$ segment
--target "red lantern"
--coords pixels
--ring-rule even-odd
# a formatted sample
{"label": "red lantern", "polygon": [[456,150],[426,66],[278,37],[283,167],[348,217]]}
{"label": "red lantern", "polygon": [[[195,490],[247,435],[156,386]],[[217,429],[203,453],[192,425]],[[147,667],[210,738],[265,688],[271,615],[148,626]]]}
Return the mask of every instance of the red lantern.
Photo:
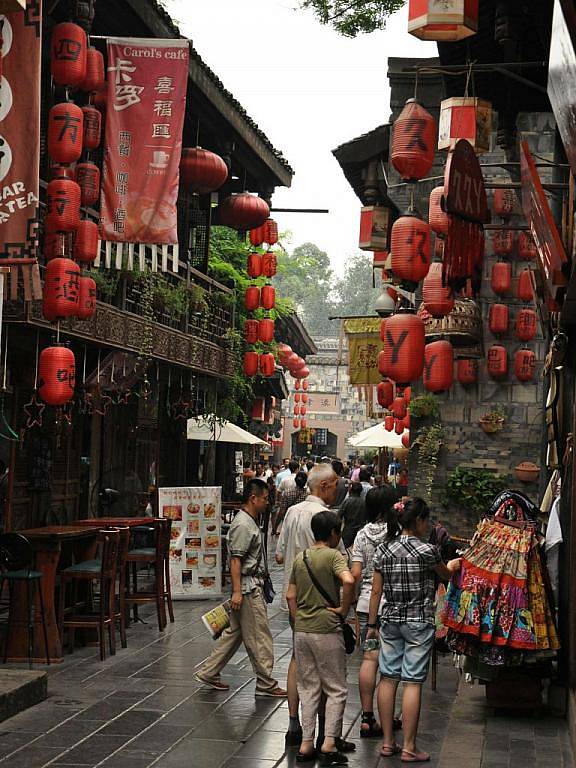
{"label": "red lantern", "polygon": [[404,398],[405,402],[406,402],[408,406],[411,400],[411,388],[412,387],[408,386],[404,388],[402,395]]}
{"label": "red lantern", "polygon": [[389,380],[386,380],[379,383],[377,387],[377,399],[380,406],[387,409],[391,406],[394,399],[394,387],[393,382]]}
{"label": "red lantern", "polygon": [[38,372],[39,380],[38,391],[42,400],[49,405],[56,406],[63,406],[73,398],[75,383],[75,358],[72,350],[63,346],[55,346],[43,349],[39,357]]}
{"label": "red lantern", "polygon": [[193,194],[206,194],[216,191],[226,182],[229,172],[225,162],[219,155],[199,147],[183,149],[180,164],[180,174],[183,185]]}
{"label": "red lantern", "polygon": [[301,384],[300,380],[295,380],[294,382],[294,386],[296,390],[300,390],[301,386]]}
{"label": "red lantern", "polygon": [[298,418],[294,418],[292,423],[293,423],[294,430],[295,429],[299,429],[300,423],[299,419]]}
{"label": "red lantern", "polygon": [[81,203],[84,207],[93,205],[98,201],[100,194],[100,169],[94,163],[87,162],[83,163],[78,163],[76,167],[76,181],[80,187],[81,191]]}
{"label": "red lantern", "polygon": [[244,339],[246,343],[251,345],[257,343],[259,339],[259,322],[256,320],[246,320],[244,323]]}
{"label": "red lantern", "polygon": [[99,90],[93,94],[92,101],[93,105],[102,113],[105,113],[107,106],[107,88],[105,83],[104,87]]}
{"label": "red lantern", "polygon": [[492,105],[488,102],[478,98],[465,96],[466,97],[454,97],[442,100],[440,107],[438,150],[453,150],[459,140],[464,139],[470,143],[477,155],[489,151],[492,125]]}
{"label": "red lantern", "polygon": [[477,359],[460,359],[457,363],[457,375],[459,383],[464,386],[476,384],[478,380],[479,368]]}
{"label": "red lantern", "polygon": [[300,416],[300,407],[299,405],[295,405],[293,412],[293,415],[296,416]]}
{"label": "red lantern", "polygon": [[493,196],[493,210],[495,215],[507,220],[513,215],[516,204],[516,197],[514,191],[510,189],[495,189]]}
{"label": "red lantern", "polygon": [[511,288],[512,271],[510,263],[502,262],[498,262],[493,265],[491,275],[491,286],[494,293],[498,295],[503,295],[509,293]]}
{"label": "red lantern", "polygon": [[426,177],[432,167],[434,161],[436,138],[436,127],[434,119],[415,99],[409,99],[393,126],[393,133],[391,155],[391,162],[404,181],[414,181]]}
{"label": "red lantern", "polygon": [[300,419],[300,428],[301,430],[305,430],[307,427],[307,421],[304,419]]}
{"label": "red lantern", "polygon": [[277,270],[277,260],[276,253],[272,251],[268,251],[263,255],[262,260],[262,272],[265,277],[270,278],[275,277]]}
{"label": "red lantern", "polygon": [[537,330],[537,316],[535,311],[531,309],[521,309],[518,313],[516,319],[516,334],[519,339],[524,342],[531,341],[536,336]]}
{"label": "red lantern", "polygon": [[402,435],[404,431],[404,424],[403,419],[395,419],[395,421],[394,430],[397,435]]}
{"label": "red lantern", "polygon": [[77,229],[80,219],[80,210],[81,190],[77,183],[69,179],[59,178],[49,182],[47,189],[47,210],[46,225],[51,232],[69,232]]}
{"label": "red lantern", "polygon": [[294,402],[298,404],[299,402],[300,404],[301,397],[300,393],[296,392],[294,395]]}
{"label": "red lantern", "polygon": [[[293,352],[283,361],[284,367],[291,371],[303,367],[304,361],[294,352]],[[300,387],[296,386],[297,390]],[[300,383],[296,382],[296,385]]]}
{"label": "red lantern", "polygon": [[249,286],[245,292],[245,306],[246,310],[251,311],[255,311],[260,305],[260,289],[256,286]]}
{"label": "red lantern", "polygon": [[500,380],[507,377],[508,369],[508,361],[506,348],[499,345],[494,345],[488,350],[487,363],[487,369],[488,373],[493,379]]}
{"label": "red lantern", "polygon": [[85,320],[90,319],[96,312],[97,290],[95,281],[89,277],[80,277],[80,285],[78,311],[77,312],[76,317],[81,320]]}
{"label": "red lantern", "polygon": [[303,393],[301,398],[303,403],[305,404],[308,403],[308,395],[305,393]]}
{"label": "red lantern", "polygon": [[80,293],[80,277],[81,271],[79,265],[70,259],[64,258],[56,258],[47,263],[45,274],[45,279],[43,291],[43,314],[50,322],[62,318],[77,316]]}
{"label": "red lantern", "polygon": [[64,235],[60,233],[46,233],[44,237],[44,246],[43,251],[46,261],[50,261],[51,259],[66,256],[65,247],[66,249],[66,240]]}
{"label": "red lantern", "polygon": [[267,319],[261,319],[258,323],[258,337],[260,342],[265,343],[271,343],[274,339],[274,321],[271,319],[265,318]]}
{"label": "red lantern", "polygon": [[436,318],[446,317],[454,308],[455,302],[452,289],[448,286],[444,286],[442,274],[442,263],[432,263],[423,283],[423,299],[424,305],[429,314]]}
{"label": "red lantern", "polygon": [[410,445],[410,435],[408,431],[405,431],[402,437],[402,444],[404,448],[409,449]]}
{"label": "red lantern", "polygon": [[302,389],[306,391],[308,390],[309,386],[309,385],[308,381],[304,380],[302,382]]}
{"label": "red lantern", "polygon": [[517,288],[517,297],[524,302],[529,302],[533,301],[534,297],[531,278],[531,269],[524,269],[519,276]]}
{"label": "red lantern", "polygon": [[249,230],[258,227],[266,221],[270,212],[268,204],[262,199],[246,192],[238,194],[233,194],[220,203],[218,209],[219,224],[241,231]]}
{"label": "red lantern", "polygon": [[268,377],[272,376],[275,372],[276,364],[274,355],[271,353],[265,353],[260,356],[260,371],[264,377]]}
{"label": "red lantern", "polygon": [[384,422],[384,426],[386,430],[390,432],[394,429],[395,421],[394,416],[390,415],[389,415],[385,417]]}
{"label": "red lantern", "polygon": [[249,351],[244,353],[243,370],[245,375],[249,377],[253,377],[258,373],[259,367],[259,356],[257,352]]}
{"label": "red lantern", "polygon": [[394,417],[401,420],[405,417],[407,412],[406,408],[406,404],[403,397],[396,397],[393,401],[390,409]]}
{"label": "red lantern", "polygon": [[[292,372],[292,376],[295,378],[303,379],[307,378],[310,374],[309,368],[305,366],[299,369]],[[303,382],[303,388],[307,390],[307,382]]]}
{"label": "red lantern", "polygon": [[264,226],[265,226],[266,230],[265,242],[270,246],[272,246],[278,242],[279,236],[278,230],[278,226],[276,221],[272,219],[268,219]]}
{"label": "red lantern", "polygon": [[300,414],[301,416],[305,416],[307,411],[307,409],[305,405],[302,405],[300,408]]}
{"label": "red lantern", "polygon": [[514,232],[511,230],[494,230],[492,234],[492,240],[494,253],[499,256],[504,257],[511,255],[514,248]]}
{"label": "red lantern", "polygon": [[420,378],[422,374],[424,363],[425,335],[425,329],[423,321],[413,313],[399,312],[387,320],[385,334],[386,338],[384,348],[379,357],[379,368],[381,375],[385,376],[399,384],[407,384]]}
{"label": "red lantern", "polygon": [[409,0],[409,13],[408,29],[409,33],[423,40],[456,42],[474,34],[478,31],[479,9],[479,0],[456,0],[452,2],[437,2],[433,0]]}
{"label": "red lantern", "polygon": [[71,102],[64,102],[55,105],[50,109],[48,119],[48,132],[47,136],[48,150],[51,159],[56,163],[69,164],[78,161],[82,155],[83,132],[83,110]]}
{"label": "red lantern", "polygon": [[283,342],[278,345],[278,353],[280,358],[283,362],[291,355],[293,351],[291,347]]}
{"label": "red lantern", "polygon": [[445,391],[451,388],[453,383],[454,361],[454,351],[451,343],[444,340],[440,340],[426,345],[425,350],[425,359],[423,379],[425,390],[436,393]]}
{"label": "red lantern", "polygon": [[99,237],[98,225],[94,222],[85,218],[79,222],[76,230],[74,248],[74,258],[81,263],[90,263],[94,262],[98,255]]}
{"label": "red lantern", "polygon": [[87,47],[86,34],[80,26],[70,23],[60,23],[55,26],[52,33],[51,48],[51,72],[54,81],[57,85],[75,87],[80,86],[86,77],[87,53]]}
{"label": "red lantern", "polygon": [[429,200],[429,224],[432,231],[440,237],[446,236],[448,232],[448,215],[442,209],[441,204],[441,200],[444,193],[444,187],[440,186],[432,190]]}
{"label": "red lantern", "polygon": [[527,349],[521,349],[516,352],[515,356],[514,365],[515,375],[518,380],[522,382],[526,382],[531,381],[534,377],[536,362],[536,357],[534,352]]}
{"label": "red lantern", "polygon": [[270,285],[264,285],[261,290],[261,305],[264,309],[269,310],[273,309],[275,305],[275,288]]}
{"label": "red lantern", "polygon": [[402,216],[393,224],[391,232],[391,268],[394,275],[399,279],[417,283],[427,276],[430,266],[430,228],[428,224],[415,216]]}
{"label": "red lantern", "polygon": [[404,429],[409,429],[410,427],[410,415],[411,414],[407,413],[403,420],[403,423]]}
{"label": "red lantern", "polygon": [[260,254],[254,252],[249,254],[247,261],[247,270],[248,276],[252,279],[256,279],[262,275],[262,258]]}
{"label": "red lantern", "polygon": [[101,131],[102,117],[100,111],[91,105],[82,106],[83,122],[83,150],[93,150],[99,147],[101,139]]}
{"label": "red lantern", "polygon": [[507,305],[501,304],[494,304],[490,306],[489,317],[489,328],[492,334],[497,335],[501,335],[508,332],[509,320],[509,309]]}
{"label": "red lantern", "polygon": [[525,231],[521,231],[518,240],[518,254],[520,258],[525,261],[534,261],[537,257],[538,253],[537,248],[531,234]]}
{"label": "red lantern", "polygon": [[85,77],[80,85],[80,89],[85,92],[97,92],[105,87],[105,68],[103,55],[96,48],[88,47],[86,54],[86,64]]}
{"label": "red lantern", "polygon": [[262,245],[265,241],[267,232],[266,231],[266,223],[256,228],[250,230],[249,237],[250,241],[253,246],[258,247]]}

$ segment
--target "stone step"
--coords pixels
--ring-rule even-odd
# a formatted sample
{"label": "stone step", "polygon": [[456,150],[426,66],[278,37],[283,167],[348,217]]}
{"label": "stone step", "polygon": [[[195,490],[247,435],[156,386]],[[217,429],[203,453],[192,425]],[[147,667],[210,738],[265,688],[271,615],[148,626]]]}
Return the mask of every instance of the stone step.
{"label": "stone step", "polygon": [[39,703],[47,698],[47,673],[15,669],[0,669],[0,722],[5,720]]}

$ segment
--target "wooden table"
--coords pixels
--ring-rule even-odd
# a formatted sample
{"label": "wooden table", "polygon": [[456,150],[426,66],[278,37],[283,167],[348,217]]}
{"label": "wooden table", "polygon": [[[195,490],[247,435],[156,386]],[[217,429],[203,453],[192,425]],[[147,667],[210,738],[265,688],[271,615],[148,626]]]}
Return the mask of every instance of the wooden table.
{"label": "wooden table", "polygon": [[94,528],[108,528],[116,526],[121,527],[131,527],[151,525],[161,518],[141,517],[103,517],[99,518],[92,518],[73,521],[70,525],[76,527],[80,526]]}
{"label": "wooden table", "polygon": [[[72,547],[76,561],[88,559],[93,552],[98,530],[94,527],[71,525],[64,526],[49,526],[18,531],[30,541],[35,553],[35,569],[42,572],[41,586],[46,616],[49,655],[51,663],[62,662],[62,646],[57,624],[55,600],[56,578],[63,546],[67,545]],[[25,662],[28,658],[28,628],[26,586],[22,581],[14,583],[13,598],[10,608],[13,612],[12,631],[8,640],[8,657],[10,661]],[[35,601],[33,661],[39,663],[46,663],[44,641],[38,596]]]}

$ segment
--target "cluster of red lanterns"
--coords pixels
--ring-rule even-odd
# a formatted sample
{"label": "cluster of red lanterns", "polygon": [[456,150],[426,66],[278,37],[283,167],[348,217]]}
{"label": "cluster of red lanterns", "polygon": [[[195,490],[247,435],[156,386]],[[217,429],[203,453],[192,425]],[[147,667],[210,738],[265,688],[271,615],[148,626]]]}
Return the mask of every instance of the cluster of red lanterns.
{"label": "cluster of red lanterns", "polygon": [[391,379],[385,379],[377,385],[377,396],[379,405],[389,412],[384,417],[383,424],[385,429],[390,432],[394,431],[397,435],[402,436],[402,442],[404,447],[408,448],[410,444],[409,438],[410,420],[409,408],[411,396],[411,388],[397,386]]}
{"label": "cluster of red lanterns", "polygon": [[[294,368],[295,363],[292,356],[296,355],[288,345],[282,344],[279,347],[280,358],[282,363],[286,368],[289,364],[293,367],[289,370],[294,379],[294,389],[293,398],[294,402],[293,417],[293,428],[297,430],[302,430],[307,428],[307,421],[305,417],[307,413],[309,397],[308,392],[309,385],[308,380],[309,370],[305,365],[299,368]],[[299,357],[299,362],[303,359]]]}

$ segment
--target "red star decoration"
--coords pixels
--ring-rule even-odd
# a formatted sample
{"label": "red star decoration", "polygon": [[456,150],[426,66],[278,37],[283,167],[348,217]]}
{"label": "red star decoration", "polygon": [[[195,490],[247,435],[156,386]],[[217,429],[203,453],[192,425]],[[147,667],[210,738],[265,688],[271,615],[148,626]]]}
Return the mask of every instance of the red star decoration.
{"label": "red star decoration", "polygon": [[85,399],[88,407],[88,414],[91,415],[97,414],[98,415],[104,416],[112,402],[112,398],[102,392],[99,386],[94,391],[86,393]]}
{"label": "red star decoration", "polygon": [[26,422],[25,429],[31,429],[35,427],[41,427],[43,422],[43,415],[46,405],[38,400],[36,391],[35,390],[30,401],[30,402],[23,406],[23,410],[27,418]]}

